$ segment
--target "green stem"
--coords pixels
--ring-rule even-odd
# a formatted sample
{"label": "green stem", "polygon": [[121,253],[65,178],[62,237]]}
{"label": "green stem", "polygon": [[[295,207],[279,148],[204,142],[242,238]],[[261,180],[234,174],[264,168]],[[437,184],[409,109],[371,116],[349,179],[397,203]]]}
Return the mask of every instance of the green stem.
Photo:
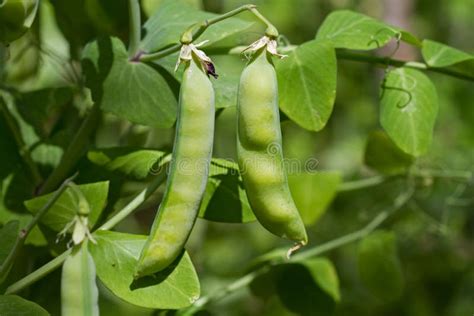
{"label": "green stem", "polygon": [[[242,12],[246,11],[250,11],[257,6],[250,4],[248,5],[244,5],[219,16],[206,20],[199,24],[196,29],[196,24],[188,28],[183,34],[181,38],[186,44],[188,44],[194,41],[202,35],[207,28],[212,25],[234,16]],[[140,61],[145,62],[156,60],[167,56],[179,51],[182,45],[181,42],[170,47],[151,54],[144,54],[140,56]]]}
{"label": "green stem", "polygon": [[341,184],[336,191],[341,192],[350,191],[362,189],[379,185],[387,182],[394,179],[396,177],[392,176],[391,177],[385,176],[375,176],[373,177],[351,181],[346,181]]}
{"label": "green stem", "polygon": [[[304,260],[329,251],[361,239],[368,235],[378,227],[394,212],[399,209],[409,201],[413,195],[414,191],[412,186],[407,190],[400,194],[389,208],[382,211],[370,222],[364,227],[357,231],[330,241],[318,246],[296,254],[290,259],[290,262],[296,262]],[[210,303],[217,301],[242,288],[247,286],[259,276],[266,273],[270,269],[272,265],[277,265],[286,261],[283,259],[272,261],[258,269],[247,274],[225,287],[208,296],[204,296],[199,299],[190,307],[177,314],[183,316],[192,315]]]}
{"label": "green stem", "polygon": [[50,198],[47,202],[35,215],[25,228],[20,231],[13,247],[10,251],[7,257],[0,268],[0,279],[2,279],[8,272],[11,266],[14,262],[19,253],[20,250],[24,244],[25,241],[31,231],[37,224],[44,214],[46,214],[49,210],[59,198],[66,189],[69,184],[77,174],[70,178],[66,179],[60,187]]}
{"label": "green stem", "polygon": [[279,33],[276,27],[267,19],[254,7],[255,8],[251,8],[250,11],[255,16],[267,26],[265,33],[267,36],[273,39],[276,39],[279,35]]}
{"label": "green stem", "polygon": [[95,103],[91,109],[90,112],[84,120],[79,130],[75,136],[63,155],[59,164],[50,175],[41,189],[41,193],[48,193],[56,189],[59,184],[70,172],[83,155],[83,152],[89,141],[90,136],[93,132],[100,116],[99,104]]}
{"label": "green stem", "polygon": [[154,180],[131,201],[122,209],[105,223],[97,229],[100,230],[109,230],[112,228],[129,215],[135,210],[155,192],[158,188],[164,181],[166,178],[166,174],[167,173],[163,172],[154,179]]}
{"label": "green stem", "polygon": [[4,295],[19,293],[18,292],[39,280],[61,266],[61,265],[67,258],[71,252],[72,248],[68,249],[60,255],[22,279],[16,282],[7,288]]}
{"label": "green stem", "polygon": [[469,81],[474,81],[474,76],[472,76],[454,71],[446,68],[439,68],[431,67],[426,64],[422,62],[410,61],[405,61],[383,57],[376,56],[370,55],[337,50],[337,57],[338,59],[355,61],[372,63],[382,67],[389,66],[400,67],[404,67],[428,71],[448,75],[457,78]]}
{"label": "green stem", "polygon": [[42,178],[38,168],[32,159],[31,154],[28,147],[25,143],[22,136],[20,128],[14,117],[10,112],[4,98],[0,94],[0,111],[2,112],[9,129],[13,135],[15,141],[19,151],[20,156],[22,157],[23,161],[28,168],[36,186],[42,182]]}
{"label": "green stem", "polygon": [[[114,216],[101,226],[98,230],[108,230],[112,228],[123,219],[139,207],[163,182],[165,178],[165,172],[163,172],[152,181],[147,188],[138,193],[136,197],[123,208]],[[53,271],[61,265],[71,252],[70,248],[63,253],[46,264],[8,287],[5,294],[13,294],[20,291]]]}
{"label": "green stem", "polygon": [[128,51],[130,59],[134,59],[137,53],[141,37],[141,29],[140,10],[140,6],[138,0],[128,0],[129,14],[129,46]]}

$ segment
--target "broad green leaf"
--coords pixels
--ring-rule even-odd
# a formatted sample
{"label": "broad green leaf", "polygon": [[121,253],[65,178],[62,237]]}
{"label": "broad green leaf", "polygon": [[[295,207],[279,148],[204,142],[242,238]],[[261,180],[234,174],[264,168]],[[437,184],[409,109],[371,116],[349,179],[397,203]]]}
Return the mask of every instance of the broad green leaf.
{"label": "broad green leaf", "polygon": [[[141,49],[147,52],[153,52],[172,44],[178,43],[183,32],[189,27],[196,23],[203,22],[218,15],[211,13],[198,10],[182,0],[164,0],[164,2],[160,7],[150,18],[144,25],[146,34],[141,43]],[[248,30],[254,24],[237,18],[229,18],[215,25],[210,26],[199,39],[198,41],[208,40],[205,46],[216,46],[217,42],[221,42],[227,39],[227,46],[236,46],[239,34]],[[230,42],[229,38],[235,38],[236,40]]]}
{"label": "broad green leaf", "polygon": [[61,278],[61,315],[74,315],[80,311],[80,315],[99,316],[98,303],[98,298],[99,294],[96,282],[96,271],[94,262],[88,248],[88,243],[85,242],[75,247],[63,264]]}
{"label": "broad green leaf", "polygon": [[16,240],[18,236],[19,230],[20,228],[19,221],[11,221],[5,224],[0,230],[0,267],[7,257],[13,247]]}
{"label": "broad green leaf", "polygon": [[129,61],[125,45],[117,38],[106,38],[86,45],[83,54],[82,62],[86,77],[86,85],[91,89],[93,100],[100,103],[102,109],[134,123],[157,127],[171,127],[175,121],[177,112],[177,105],[175,97],[170,87],[160,72],[161,70],[144,63]]}
{"label": "broad green leaf", "polygon": [[309,130],[316,131],[321,130],[327,122],[332,112],[336,91],[336,84],[337,68],[336,57],[334,49],[330,44],[314,41],[310,41],[296,48],[288,57],[277,62],[276,67],[278,76],[279,88],[280,110],[293,121],[302,127]]}
{"label": "broad green leaf", "polygon": [[328,15],[319,29],[316,38],[319,41],[330,41],[334,47],[358,50],[369,50],[378,48],[387,44],[392,38],[396,37],[399,32],[396,28],[389,26],[382,22],[365,15],[351,11],[345,10],[335,11]]}
{"label": "broad green leaf", "polygon": [[108,231],[99,231],[94,234],[97,244],[90,244],[90,249],[96,265],[98,276],[108,289],[123,300],[139,306],[157,309],[179,309],[191,305],[200,296],[200,288],[198,278],[188,254],[184,253],[168,268],[152,276],[134,281],[133,276],[138,259],[147,237]]}
{"label": "broad green leaf", "polygon": [[254,221],[255,217],[248,202],[247,198],[237,164],[223,159],[213,158],[211,162],[209,178],[199,214],[199,217],[212,221],[234,223],[242,223]]}
{"label": "broad green leaf", "polygon": [[51,315],[47,311],[37,304],[27,300],[15,295],[0,295],[0,315],[5,316],[16,316],[21,315],[30,316],[28,315],[35,316],[46,316]]}
{"label": "broad green leaf", "polygon": [[139,148],[119,147],[112,148],[96,149],[88,152],[88,159],[95,164],[101,166],[110,171],[117,171],[137,179],[143,179],[152,174],[156,174],[160,172],[164,164],[169,161],[170,157],[168,153],[156,150]]}
{"label": "broad green leaf", "polygon": [[[53,230],[59,232],[69,223],[73,220],[74,216],[77,215],[77,201],[70,188],[67,188],[46,214],[42,217],[41,222]],[[78,185],[79,188],[88,202],[90,207],[90,213],[88,219],[90,228],[92,228],[98,219],[106,204],[108,192],[109,182],[107,181],[101,182]],[[39,211],[49,200],[54,193],[49,193],[24,202],[30,212],[35,213]]]}
{"label": "broad green leaf", "polygon": [[289,184],[292,196],[306,226],[314,224],[324,213],[336,195],[338,187],[341,181],[341,176],[339,172],[324,171],[326,172],[308,173],[290,173],[288,176]]}
{"label": "broad green leaf", "polygon": [[294,312],[301,315],[331,315],[335,308],[336,303],[340,300],[339,283],[335,268],[329,260],[324,258],[313,258],[294,264],[287,264],[277,278],[276,283],[276,288],[280,299],[285,307]]}
{"label": "broad green leaf", "polygon": [[423,58],[430,67],[441,68],[447,68],[461,74],[464,74],[470,76],[474,76],[474,55],[465,52],[441,43],[429,40],[423,40],[422,52]]}
{"label": "broad green leaf", "polygon": [[397,253],[395,236],[392,232],[384,231],[376,231],[364,238],[360,243],[358,247],[358,266],[361,279],[366,288],[376,297],[382,300],[387,301],[396,300],[402,294],[404,283],[401,267]]}
{"label": "broad green leaf", "polygon": [[431,143],[433,130],[438,110],[438,101],[435,87],[427,76],[417,70],[406,68],[399,68],[389,72],[382,84],[381,99],[381,113],[380,120],[381,124],[390,137],[400,149],[414,156],[419,156],[427,151]]}
{"label": "broad green leaf", "polygon": [[401,40],[407,43],[418,47],[422,47],[422,41],[414,35],[404,30],[398,29],[401,35]]}
{"label": "broad green leaf", "polygon": [[407,171],[413,162],[414,158],[400,150],[388,136],[384,131],[375,131],[370,134],[365,148],[364,161],[366,165],[379,172],[390,175],[399,174]]}
{"label": "broad green leaf", "polygon": [[469,61],[474,63],[474,55],[465,52],[441,43],[436,42],[431,40],[423,40],[422,53],[424,59],[427,64],[431,67],[445,67],[460,63]]}

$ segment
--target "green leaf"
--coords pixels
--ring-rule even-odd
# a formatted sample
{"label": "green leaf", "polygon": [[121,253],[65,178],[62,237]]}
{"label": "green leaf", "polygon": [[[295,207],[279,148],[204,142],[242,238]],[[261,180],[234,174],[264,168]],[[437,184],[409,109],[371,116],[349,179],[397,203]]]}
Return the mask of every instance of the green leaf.
{"label": "green leaf", "polygon": [[339,172],[324,171],[326,172],[308,173],[290,173],[288,176],[289,184],[292,196],[306,226],[314,224],[324,213],[336,195],[338,187],[341,182],[341,176]]}
{"label": "green leaf", "polygon": [[175,96],[160,71],[165,71],[155,66],[139,62],[129,61],[125,45],[117,38],[106,38],[86,45],[83,54],[82,62],[86,77],[86,85],[91,89],[93,100],[100,103],[102,109],[134,123],[157,127],[171,127],[175,121],[177,113],[177,104]]}
{"label": "green leaf", "polygon": [[[42,218],[40,222],[57,232],[62,230],[77,214],[78,207],[77,202],[71,188],[67,188],[46,214]],[[108,181],[78,185],[79,188],[89,204],[91,210],[88,219],[90,228],[92,228],[98,219],[106,204],[109,185]],[[55,192],[40,196],[25,202],[26,207],[30,212],[35,213],[39,211],[49,200],[54,193]]]}
{"label": "green leaf", "polygon": [[0,295],[0,307],[1,315],[4,316],[32,315],[37,316],[46,316],[51,315],[47,311],[37,304],[27,300],[15,295]]}
{"label": "green leaf", "polygon": [[377,20],[365,15],[351,11],[345,10],[335,11],[328,15],[319,29],[316,38],[319,42],[326,40],[331,42],[334,47],[358,50],[369,50],[378,48],[387,44],[392,38],[396,37],[399,32],[397,29]]}
{"label": "green leaf", "polygon": [[169,268],[152,276],[134,282],[133,277],[134,271],[141,251],[146,240],[146,236],[142,236],[108,231],[99,231],[94,234],[97,244],[91,244],[90,249],[97,267],[97,274],[106,287],[120,298],[128,302],[139,306],[157,309],[179,309],[191,305],[200,295],[199,281],[191,261],[187,253],[183,253]]}
{"label": "green leaf", "polygon": [[335,268],[329,260],[324,258],[313,258],[294,264],[287,264],[277,278],[276,283],[276,288],[280,299],[287,308],[292,311],[302,315],[331,315],[335,308],[336,303],[340,300],[339,283]]}
{"label": "green leaf", "polygon": [[423,40],[422,53],[424,59],[427,64],[431,67],[445,67],[460,63],[469,61],[474,62],[474,56],[465,52],[441,43],[435,41],[429,40]]}
{"label": "green leaf", "polygon": [[430,67],[441,68],[447,68],[459,73],[468,75],[469,76],[474,76],[474,55],[465,52],[441,43],[429,40],[423,40],[422,52],[423,58]]}
{"label": "green leaf", "polygon": [[406,172],[413,162],[414,158],[400,150],[384,131],[374,131],[369,135],[365,150],[364,159],[365,164],[378,172],[389,175],[393,175]]}
{"label": "green leaf", "polygon": [[[144,25],[146,34],[141,43],[141,49],[147,52],[153,52],[163,48],[168,45],[178,43],[182,34],[186,29],[194,24],[218,16],[215,14],[198,10],[184,1],[180,0],[164,0],[160,7]],[[226,39],[226,44],[228,47],[237,45],[238,35],[252,27],[253,23],[241,20],[237,18],[230,18],[208,28],[198,41],[205,40],[209,41],[205,46],[217,46],[217,42],[221,42]],[[229,38],[236,38],[237,40],[229,42]]]}
{"label": "green leaf", "polygon": [[237,164],[223,159],[213,158],[211,162],[209,178],[199,214],[199,217],[212,221],[232,223],[243,223],[256,220],[248,201],[247,198]]}
{"label": "green leaf", "polygon": [[382,85],[381,108],[381,114],[380,118],[381,124],[388,134],[398,147],[407,153],[415,156],[419,156],[427,151],[431,143],[434,126],[438,110],[438,102],[436,90],[429,78],[419,71],[407,68],[399,68],[389,72],[386,77]]}
{"label": "green leaf", "polygon": [[391,232],[383,231],[376,231],[364,238],[360,243],[358,247],[358,265],[360,277],[363,283],[370,292],[376,297],[385,301],[391,301],[395,300],[401,296],[403,289],[403,276],[400,263],[397,254],[395,235]]}
{"label": "green leaf", "polygon": [[280,109],[293,121],[304,128],[313,131],[321,130],[327,122],[332,112],[336,91],[336,84],[337,68],[336,57],[334,49],[330,44],[314,41],[310,41],[296,48],[288,57],[276,63],[276,67],[278,76],[279,87]]}
{"label": "green leaf", "polygon": [[10,221],[3,226],[0,230],[0,267],[6,259],[8,255],[13,247],[18,235],[20,227],[19,225],[19,221],[13,220],[15,221]]}
{"label": "green leaf", "polygon": [[123,147],[116,147],[112,148],[95,149],[88,152],[88,159],[95,164],[101,166],[110,171],[118,171],[126,175],[139,179],[145,179],[148,175],[159,173],[164,164],[169,161],[171,157],[167,153],[157,150],[137,148]]}

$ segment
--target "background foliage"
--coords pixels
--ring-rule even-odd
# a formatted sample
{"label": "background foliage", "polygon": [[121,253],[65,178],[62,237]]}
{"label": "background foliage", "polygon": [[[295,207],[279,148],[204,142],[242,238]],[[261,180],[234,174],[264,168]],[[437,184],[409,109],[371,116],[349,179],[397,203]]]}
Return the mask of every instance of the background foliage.
{"label": "background foliage", "polygon": [[[472,83],[440,74],[405,68],[387,73],[373,62],[356,62],[338,57],[331,46],[367,50],[389,44],[369,55],[424,61],[431,67],[446,67],[473,76],[472,37],[474,5],[472,1],[425,1],[325,0],[252,1],[292,44],[299,45],[288,58],[276,63],[280,81],[284,157],[300,162],[317,161],[316,173],[290,174],[290,185],[308,230],[311,248],[358,231],[385,213],[389,218],[364,238],[316,256],[277,265],[253,278],[248,286],[227,292],[229,284],[278,256],[289,245],[264,230],[254,219],[242,190],[227,194],[238,187],[239,176],[230,160],[235,160],[235,83],[245,63],[239,55],[221,54],[225,48],[247,44],[262,34],[248,12],[210,28],[203,37],[211,41],[207,44],[220,76],[215,83],[218,112],[212,172],[200,216],[214,221],[199,219],[178,266],[166,281],[138,293],[131,293],[129,276],[144,239],[139,235],[147,234],[163,191],[163,185],[135,213],[115,227],[116,232],[101,232],[90,250],[98,268],[101,315],[158,315],[166,313],[152,309],[177,309],[188,305],[200,293],[193,265],[199,278],[201,297],[223,292],[226,296],[207,305],[202,315],[436,315],[457,316],[472,314],[474,290],[474,229],[472,168],[474,161],[474,122]],[[25,226],[48,198],[31,198],[40,180],[58,165],[93,100],[106,112],[90,116],[91,150],[78,152],[77,181],[92,207],[91,228],[122,208],[162,170],[172,146],[180,73],[171,72],[177,55],[168,56],[155,64],[129,63],[125,44],[128,40],[128,13],[126,1],[44,1],[31,31],[12,44],[2,84],[18,91],[5,99],[35,163],[39,168],[35,178],[28,173],[6,119],[0,119],[0,241],[0,262],[4,261],[20,227]],[[65,243],[55,244],[56,234],[73,216],[66,194],[32,232],[6,280],[0,286],[2,290],[64,251]],[[189,24],[210,17],[210,13],[192,13],[174,8],[181,2],[141,0],[145,34],[140,49],[155,50],[173,44]],[[12,298],[0,295],[0,311],[7,302],[30,309],[32,315],[59,314],[60,270],[55,271]],[[398,26],[424,40],[422,50],[403,44],[395,51],[394,37],[398,30],[346,11],[329,14],[336,10],[352,10]],[[247,2],[236,0],[185,0],[190,5],[213,13],[225,12]],[[383,28],[373,45],[363,31],[355,35],[349,33],[360,20],[369,32],[373,26]],[[407,100],[407,90],[412,105],[430,106],[422,111],[392,111]],[[116,256],[125,262],[122,273],[112,273],[107,262]],[[308,93],[290,94],[303,86],[307,79],[313,83]],[[404,40],[419,43],[407,33],[401,33]],[[186,291],[184,298],[174,291],[177,287]],[[340,36],[333,36],[339,29],[349,31]],[[164,3],[175,3],[160,11]],[[301,68],[301,57],[309,61]],[[409,84],[414,77],[418,86]],[[370,182],[352,182],[364,178]],[[460,49],[456,52],[444,44]]]}

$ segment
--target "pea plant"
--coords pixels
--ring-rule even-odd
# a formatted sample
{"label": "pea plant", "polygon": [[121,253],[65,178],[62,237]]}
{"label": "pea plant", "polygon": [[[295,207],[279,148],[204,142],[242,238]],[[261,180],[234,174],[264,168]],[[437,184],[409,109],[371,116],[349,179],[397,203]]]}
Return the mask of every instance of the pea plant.
{"label": "pea plant", "polygon": [[[154,12],[147,9],[146,1],[78,1],[0,0],[0,263],[0,315],[98,315],[106,310],[103,299],[119,304],[129,303],[149,315],[192,315],[211,310],[230,295],[247,288],[262,302],[276,298],[285,309],[300,315],[330,315],[344,298],[337,269],[327,255],[345,246],[356,242],[359,277],[366,291],[380,300],[392,300],[403,296],[403,268],[397,252],[397,234],[391,226],[404,208],[417,208],[416,195],[439,179],[456,182],[455,198],[460,199],[472,185],[472,171],[428,168],[421,162],[431,146],[438,110],[438,95],[429,73],[437,73],[453,80],[474,81],[474,56],[439,42],[425,39],[366,15],[346,10],[334,11],[325,18],[313,39],[296,46],[252,3],[221,14],[203,11],[182,0],[163,0]],[[336,97],[337,66],[342,60],[380,66],[379,98],[379,127],[368,135],[364,163],[371,171],[365,176],[343,180],[340,172],[322,171],[314,156],[302,162],[285,156],[281,126],[290,123],[305,131],[321,132],[331,118]],[[272,233],[265,236],[278,244],[263,252],[250,254],[234,279],[201,293],[200,276],[206,270],[193,259],[212,236],[195,245],[196,227],[208,223],[224,227],[249,227]],[[322,227],[315,224],[339,194],[364,192],[368,189],[387,189],[389,197],[358,229],[321,241],[316,232]],[[226,142],[235,145],[235,157],[216,156],[217,123],[229,112],[236,124]],[[394,43],[412,46],[421,53],[421,61],[404,61],[370,52]],[[34,293],[44,291],[46,298]]]}

